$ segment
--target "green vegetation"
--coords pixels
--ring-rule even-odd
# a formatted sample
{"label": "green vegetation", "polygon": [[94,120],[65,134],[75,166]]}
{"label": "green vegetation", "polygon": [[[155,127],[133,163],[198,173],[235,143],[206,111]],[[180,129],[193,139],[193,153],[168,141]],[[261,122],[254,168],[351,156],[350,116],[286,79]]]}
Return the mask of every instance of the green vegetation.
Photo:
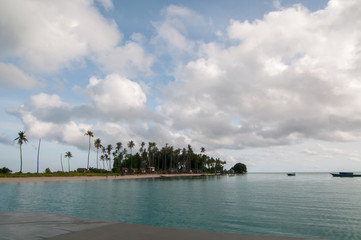
{"label": "green vegetation", "polygon": [[235,171],[235,173],[239,173],[242,174],[247,173],[247,169],[246,165],[241,163],[238,163],[234,165],[231,169]]}
{"label": "green vegetation", "polygon": [[[130,140],[124,148],[122,142],[117,142],[114,148],[111,144],[103,146],[100,138],[95,139],[94,144],[97,153],[96,160],[96,168],[91,168],[89,165],[91,145],[91,139],[95,135],[89,130],[83,135],[88,136],[89,144],[87,164],[87,168],[78,169],[79,173],[71,172],[70,160],[73,156],[71,152],[66,152],[64,156],[68,159],[68,173],[72,173],[81,176],[85,174],[108,174],[113,173],[118,174],[155,172],[158,173],[223,173],[225,161],[218,158],[209,157],[205,153],[205,148],[201,147],[197,154],[193,149],[189,143],[187,148],[175,148],[167,144],[161,148],[154,142],[141,142],[138,152],[133,155],[133,149],[137,149],[134,141]],[[20,169],[19,173],[13,174],[14,176],[22,174],[22,144],[28,142],[24,132],[19,130],[18,137],[13,141],[17,141],[20,147]],[[39,143],[37,159],[37,174],[42,175],[60,176],[67,175],[62,171],[52,173],[48,167],[44,173],[39,173],[39,159],[40,138]],[[28,173],[21,176],[37,176],[32,174]],[[62,154],[60,159],[63,170]],[[99,159],[103,163],[101,168],[99,163]],[[9,174],[8,170],[6,173],[0,172],[2,174]],[[130,155],[128,152],[130,149]],[[101,155],[99,156],[99,151]]]}
{"label": "green vegetation", "polygon": [[[117,172],[125,168],[130,169],[134,168],[136,169],[153,168],[159,173],[166,172],[199,173],[206,172],[208,173],[223,172],[223,166],[226,162],[216,158],[210,157],[204,154],[206,149],[202,147],[199,154],[195,153],[190,145],[182,149],[174,149],[174,147],[167,144],[159,150],[155,142],[149,142],[146,149],[146,143],[142,142],[139,151],[133,155],[132,150],[135,146],[134,142],[130,141],[127,145],[131,152],[130,154],[127,154],[127,150],[125,147],[122,151],[122,143],[118,142],[115,149],[112,153],[114,161],[112,171]],[[103,153],[100,158],[103,161],[109,161],[110,152],[102,150]]]}
{"label": "green vegetation", "polygon": [[0,169],[0,174],[10,174],[12,171],[9,169],[5,167],[1,168]]}

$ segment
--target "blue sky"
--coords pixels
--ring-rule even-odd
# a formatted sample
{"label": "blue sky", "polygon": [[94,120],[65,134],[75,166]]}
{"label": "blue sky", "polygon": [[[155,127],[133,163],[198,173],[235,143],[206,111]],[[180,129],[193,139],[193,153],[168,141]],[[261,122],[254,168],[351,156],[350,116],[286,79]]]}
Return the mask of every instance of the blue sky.
{"label": "blue sky", "polygon": [[[38,139],[42,139],[40,169],[60,170],[60,156],[69,151],[73,152],[72,168],[86,167],[88,138],[83,135],[89,129],[106,144],[135,140],[137,150],[141,141],[156,141],[159,147],[168,143],[181,148],[191,144],[195,150],[205,147],[209,155],[226,159],[228,169],[238,162],[246,163],[250,171],[361,171],[361,110],[360,47],[361,4],[357,1],[332,0],[328,1],[238,1],[234,0],[216,1],[113,1],[109,0],[87,1],[0,1],[0,151],[0,167],[5,166],[17,172],[19,168],[19,148],[13,140],[20,130],[24,130],[30,142],[24,146],[24,171],[36,172],[36,151]],[[91,150],[91,165],[95,165],[95,149]]]}

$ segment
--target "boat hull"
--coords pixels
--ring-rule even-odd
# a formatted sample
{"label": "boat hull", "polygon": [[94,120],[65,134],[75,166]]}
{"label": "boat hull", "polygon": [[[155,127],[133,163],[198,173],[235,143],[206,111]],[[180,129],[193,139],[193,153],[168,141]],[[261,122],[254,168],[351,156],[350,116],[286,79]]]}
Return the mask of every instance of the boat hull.
{"label": "boat hull", "polygon": [[347,173],[332,173],[330,174],[334,177],[361,177],[361,174]]}

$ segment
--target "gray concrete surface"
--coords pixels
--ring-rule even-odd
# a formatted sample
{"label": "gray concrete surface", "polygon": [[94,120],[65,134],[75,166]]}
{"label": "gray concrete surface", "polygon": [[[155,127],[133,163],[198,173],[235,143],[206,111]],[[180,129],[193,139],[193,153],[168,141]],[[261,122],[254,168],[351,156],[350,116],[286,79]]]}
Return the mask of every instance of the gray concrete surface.
{"label": "gray concrete surface", "polygon": [[176,229],[150,226],[102,221],[93,220],[46,213],[13,212],[11,213],[0,213],[0,240],[21,240],[25,239],[34,240],[42,239],[57,240],[106,240],[111,239],[128,240],[179,240],[183,239],[190,240],[269,240],[304,240],[304,238],[296,238],[253,235],[226,233]]}
{"label": "gray concrete surface", "polygon": [[79,231],[107,225],[115,223],[110,222],[79,218],[55,214],[32,212],[0,212],[0,240],[33,240],[46,239],[55,236]]}

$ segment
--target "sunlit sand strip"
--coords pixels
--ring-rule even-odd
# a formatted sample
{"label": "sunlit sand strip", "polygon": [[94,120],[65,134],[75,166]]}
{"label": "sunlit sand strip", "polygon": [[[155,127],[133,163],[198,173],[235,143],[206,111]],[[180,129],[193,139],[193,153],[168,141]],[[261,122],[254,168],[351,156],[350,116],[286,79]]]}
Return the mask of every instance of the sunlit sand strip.
{"label": "sunlit sand strip", "polygon": [[53,177],[14,177],[0,178],[0,183],[22,182],[42,182],[63,181],[85,181],[98,180],[125,179],[139,179],[150,178],[171,177],[180,177],[195,176],[199,176],[202,174],[145,174],[143,175],[135,175],[113,176],[75,176]]}

